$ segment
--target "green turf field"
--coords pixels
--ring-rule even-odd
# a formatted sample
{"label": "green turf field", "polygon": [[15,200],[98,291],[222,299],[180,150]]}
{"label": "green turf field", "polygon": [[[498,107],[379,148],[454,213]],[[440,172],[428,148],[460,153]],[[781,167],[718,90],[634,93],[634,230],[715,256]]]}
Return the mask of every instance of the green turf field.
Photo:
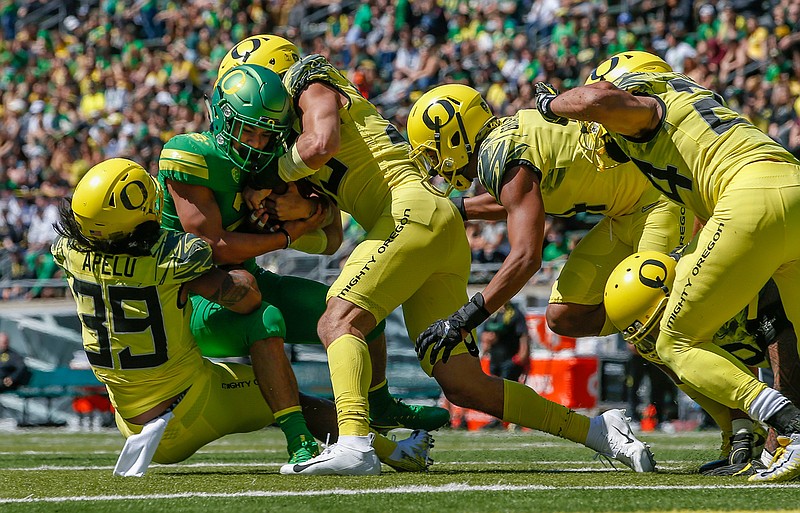
{"label": "green turf field", "polygon": [[704,477],[693,473],[699,464],[716,457],[719,435],[712,432],[672,434],[657,433],[641,437],[652,445],[658,464],[658,474],[637,474],[627,470],[616,471],[593,459],[592,451],[548,435],[503,432],[475,433],[444,431],[436,434],[435,463],[428,474],[400,474],[385,467],[384,475],[367,477],[303,477],[278,475],[278,467],[285,457],[282,434],[273,428],[250,434],[229,436],[210,445],[181,465],[151,467],[144,479],[113,477],[112,469],[123,440],[116,431],[82,433],[53,429],[0,431],[0,513],[25,512],[279,512],[458,512],[715,511],[800,511],[800,483],[752,486],[743,478]]}

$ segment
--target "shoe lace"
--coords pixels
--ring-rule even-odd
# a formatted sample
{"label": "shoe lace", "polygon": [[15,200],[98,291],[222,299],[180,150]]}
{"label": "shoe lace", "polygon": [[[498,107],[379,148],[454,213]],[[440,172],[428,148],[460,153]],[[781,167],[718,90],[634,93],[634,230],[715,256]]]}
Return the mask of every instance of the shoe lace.
{"label": "shoe lace", "polygon": [[616,471],[619,470],[615,465],[612,459],[608,455],[598,452],[596,452],[593,458],[594,461],[599,461],[604,468],[612,467],[611,468]]}

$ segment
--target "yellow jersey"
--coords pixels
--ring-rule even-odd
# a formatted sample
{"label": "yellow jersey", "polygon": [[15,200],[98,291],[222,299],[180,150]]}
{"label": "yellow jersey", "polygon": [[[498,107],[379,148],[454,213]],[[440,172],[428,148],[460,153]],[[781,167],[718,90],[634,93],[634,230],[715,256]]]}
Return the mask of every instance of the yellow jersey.
{"label": "yellow jersey", "polygon": [[51,249],[56,263],[64,270],[75,300],[82,327],[83,346],[96,377],[107,386],[111,402],[123,418],[130,418],[145,412],[166,399],[186,390],[192,383],[202,357],[190,331],[191,304],[180,302],[181,284],[192,280],[208,271],[213,266],[211,248],[205,241],[192,234],[164,230],[148,256],[115,255],[80,251],[69,248],[67,240],[58,237]]}
{"label": "yellow jersey", "polygon": [[[416,184],[421,188],[422,175],[409,158],[410,146],[397,129],[379,114],[377,110],[340,71],[320,55],[310,55],[300,60],[287,70],[283,80],[296,106],[302,93],[312,82],[321,82],[335,89],[347,98],[346,105],[340,109],[340,150],[322,168],[308,178],[315,188],[332,198],[342,210],[350,214],[365,230],[370,230],[390,202],[392,189],[407,184]],[[294,129],[299,133],[301,129],[299,119]]]}
{"label": "yellow jersey", "polygon": [[753,174],[752,179],[759,179],[754,170],[747,170],[746,165],[756,162],[786,162],[800,164],[789,152],[740,115],[727,107],[719,95],[697,84],[684,75],[677,73],[635,73],[624,75],[614,82],[616,86],[638,95],[648,95],[660,102],[663,108],[663,116],[660,124],[652,134],[645,138],[638,139],[611,134],[614,140],[656,187],[672,200],[685,205],[702,219],[709,219],[721,193],[734,177],[743,172]]}
{"label": "yellow jersey", "polygon": [[[652,188],[647,180],[633,163],[623,163],[615,168],[599,171],[594,163],[582,155],[579,140],[582,131],[577,123],[572,122],[565,126],[557,125],[547,122],[536,109],[526,109],[501,119],[500,125],[492,130],[480,144],[478,151],[478,178],[487,191],[500,203],[500,192],[506,170],[516,165],[527,165],[540,175],[540,189],[546,212],[551,215],[561,217],[570,217],[580,213],[602,214],[611,217],[617,217],[633,213],[639,198]],[[652,190],[653,202],[657,201],[659,194]]]}

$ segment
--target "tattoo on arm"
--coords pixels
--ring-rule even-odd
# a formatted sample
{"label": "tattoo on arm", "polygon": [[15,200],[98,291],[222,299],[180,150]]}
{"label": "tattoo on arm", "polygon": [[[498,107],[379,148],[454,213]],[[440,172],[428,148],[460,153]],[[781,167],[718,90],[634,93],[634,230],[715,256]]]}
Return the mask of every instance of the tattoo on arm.
{"label": "tattoo on arm", "polygon": [[219,287],[209,299],[225,307],[230,307],[235,305],[247,295],[249,290],[249,286],[246,279],[239,275],[228,273]]}

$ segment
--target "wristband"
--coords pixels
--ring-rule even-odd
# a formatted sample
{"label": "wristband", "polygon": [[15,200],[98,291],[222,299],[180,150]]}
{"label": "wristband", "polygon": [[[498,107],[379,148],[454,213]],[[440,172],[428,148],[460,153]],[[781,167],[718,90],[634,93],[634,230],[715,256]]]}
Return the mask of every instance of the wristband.
{"label": "wristband", "polygon": [[292,239],[289,233],[285,228],[281,227],[276,230],[276,234],[277,233],[279,232],[284,234],[286,238],[286,245],[284,249],[288,248],[292,242]]}
{"label": "wristband", "polygon": [[280,178],[286,182],[295,181],[314,174],[317,170],[310,168],[302,159],[297,148],[297,144],[294,144],[289,152],[281,156],[278,161],[279,173]]}
{"label": "wristband", "polygon": [[461,216],[463,221],[465,221],[468,219],[464,204],[464,196],[458,196],[450,199],[456,207],[459,212]]}
{"label": "wristband", "polygon": [[471,331],[481,324],[490,317],[491,313],[486,310],[484,298],[480,292],[478,292],[454,315],[459,316],[466,331]]}

